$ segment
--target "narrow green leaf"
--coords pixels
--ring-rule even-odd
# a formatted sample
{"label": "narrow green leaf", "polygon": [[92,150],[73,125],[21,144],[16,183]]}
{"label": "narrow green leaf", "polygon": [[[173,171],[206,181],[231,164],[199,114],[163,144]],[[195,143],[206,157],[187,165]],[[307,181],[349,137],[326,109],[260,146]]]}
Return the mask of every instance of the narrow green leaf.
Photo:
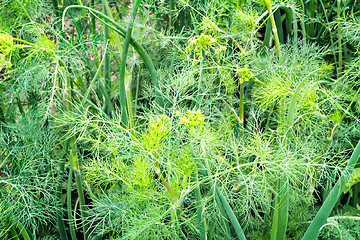
{"label": "narrow green leaf", "polygon": [[[164,102],[159,85],[156,71],[153,63],[149,55],[139,42],[130,36],[130,44],[132,45],[144,62],[146,66],[149,71],[155,88],[156,96],[156,102],[160,107],[164,107]],[[125,37],[126,31],[122,26],[112,19],[100,12],[94,9],[85,6],[77,5],[71,5],[66,8],[63,13],[63,23],[66,13],[67,10],[73,8],[79,8],[88,10],[92,14],[101,22],[104,24],[106,24],[112,29],[124,37]]]}
{"label": "narrow green leaf", "polygon": [[126,61],[129,47],[130,43],[133,26],[134,20],[137,14],[137,11],[141,2],[141,0],[136,0],[131,16],[131,17],[128,28],[126,33],[124,42],[122,50],[120,68],[120,88],[119,93],[120,97],[121,113],[121,120],[124,125],[128,127],[129,127],[129,108],[132,106],[128,106],[126,99],[125,80]]}
{"label": "narrow green leaf", "polygon": [[360,156],[360,140],[357,145],[340,178],[332,189],[313,220],[306,231],[302,239],[303,240],[310,240],[317,239],[321,227],[326,223],[327,219],[332,211],[339,198],[343,191],[347,182],[348,182],[351,175],[357,163]]}

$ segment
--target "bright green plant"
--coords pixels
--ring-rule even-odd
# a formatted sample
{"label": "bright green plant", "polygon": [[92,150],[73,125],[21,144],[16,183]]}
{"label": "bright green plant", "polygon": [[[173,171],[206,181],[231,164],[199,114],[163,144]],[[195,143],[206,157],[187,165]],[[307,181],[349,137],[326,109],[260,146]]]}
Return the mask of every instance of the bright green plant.
{"label": "bright green plant", "polygon": [[160,164],[158,158],[158,150],[164,137],[166,137],[168,134],[171,126],[170,119],[164,115],[161,115],[159,119],[154,119],[150,118],[150,121],[148,131],[144,136],[142,140],[144,144],[144,148],[149,151],[154,150],[154,155],[157,172],[156,172],[162,182],[172,197],[172,201],[173,200],[175,204],[178,200],[178,198],[170,185],[161,172]]}
{"label": "bright green plant", "polygon": [[4,12],[0,17],[0,160],[0,238],[51,239],[199,239],[306,239],[319,235],[321,239],[340,238],[357,239],[359,194],[358,169],[360,105],[359,96],[359,8],[350,1],[269,1],[255,2],[246,0],[146,1],[138,0],[121,4],[117,1],[53,1],[5,0],[0,3],[0,10]]}

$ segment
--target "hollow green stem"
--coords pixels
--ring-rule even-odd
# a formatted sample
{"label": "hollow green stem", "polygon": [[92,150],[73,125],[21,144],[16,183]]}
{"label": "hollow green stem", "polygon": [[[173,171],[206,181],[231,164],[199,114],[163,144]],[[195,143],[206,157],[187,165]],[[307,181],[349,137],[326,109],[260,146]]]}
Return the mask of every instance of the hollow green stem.
{"label": "hollow green stem", "polygon": [[[75,179],[78,195],[79,196],[80,212],[82,223],[84,239],[87,240],[88,238],[88,227],[86,223],[87,213],[86,215],[85,198],[84,191],[82,185],[81,173],[80,172],[78,160],[78,156],[75,150],[76,149],[70,149],[70,157],[69,155],[70,161],[70,166],[73,170],[75,174]],[[71,140],[74,141],[74,138]]]}
{"label": "hollow green stem", "polygon": [[276,188],[277,190],[277,194],[275,198],[275,204],[272,225],[271,236],[271,240],[281,240],[285,239],[287,227],[288,220],[289,198],[289,187],[288,178],[285,173],[281,173],[281,175],[280,179],[278,179]]}
{"label": "hollow green stem", "polygon": [[230,226],[228,220],[226,218],[227,214],[224,209],[223,205],[219,197],[215,192],[214,196],[216,204],[219,209],[222,216],[221,221],[224,229],[226,240],[227,240],[231,239]]}
{"label": "hollow green stem", "polygon": [[76,235],[74,227],[75,221],[73,221],[72,212],[72,199],[71,195],[72,185],[73,173],[73,169],[74,168],[70,167],[68,179],[67,192],[67,207],[68,215],[69,227],[71,238],[73,240],[77,240]]}
{"label": "hollow green stem", "polygon": [[[215,191],[215,199],[218,198],[219,202],[218,206],[223,209],[231,223],[236,233],[238,239],[242,240],[246,240],[246,238],[242,228],[241,227],[236,217],[236,216],[226,198],[223,194],[220,189],[215,182],[212,183]],[[197,163],[197,167],[200,172],[204,177],[208,177],[210,175],[206,167],[201,163]],[[194,152],[192,148],[193,153],[194,155]]]}
{"label": "hollow green stem", "polygon": [[122,50],[120,68],[120,82],[119,86],[120,86],[119,92],[121,109],[121,118],[122,122],[124,125],[129,127],[129,108],[132,108],[132,106],[128,106],[126,98],[125,81],[126,61],[132,32],[134,20],[137,14],[137,11],[139,6],[141,2],[141,0],[136,0],[131,16],[131,17],[128,28],[126,32],[125,38]]}
{"label": "hollow green stem", "polygon": [[308,9],[310,21],[308,27],[308,35],[310,38],[314,38],[315,36],[315,24],[313,19],[314,19],[316,8],[315,0],[310,0],[309,6]]}
{"label": "hollow green stem", "polygon": [[[106,53],[104,57],[105,58],[104,65],[104,83],[107,94],[110,95],[111,89],[111,82],[110,59],[110,54],[108,53]],[[106,25],[104,25],[104,44],[106,48],[108,42],[110,39],[110,28]],[[104,13],[105,14],[108,16],[109,16],[108,8],[108,4],[106,0],[102,0],[102,4]],[[111,115],[110,112],[111,114],[110,106],[107,106],[107,110],[105,111],[109,114],[107,115]],[[106,102],[106,106],[108,103],[109,102]]]}
{"label": "hollow green stem", "polygon": [[[206,240],[207,238],[206,239],[205,221],[203,214],[203,207],[201,199],[201,196],[200,185],[197,185],[195,189],[195,194],[197,209],[198,227],[199,227],[200,235],[200,240]],[[198,178],[198,174],[196,171],[195,176],[195,182],[199,183]]]}
{"label": "hollow green stem", "polygon": [[[59,203],[59,210],[57,214],[57,225],[61,240],[67,240],[68,238],[66,232],[65,224],[64,221],[63,216],[62,197],[62,182],[63,181],[59,181],[57,188],[56,196]],[[61,180],[62,180],[64,173],[66,161],[66,157],[65,156],[68,150],[70,144],[70,140],[67,140],[60,155],[61,157],[60,156],[61,161],[60,161],[58,177]]]}
{"label": "hollow green stem", "polygon": [[276,25],[277,32],[280,44],[283,44],[284,42],[284,32],[283,30],[281,17],[280,8],[279,8],[273,13],[274,15],[274,17]]}
{"label": "hollow green stem", "polygon": [[290,9],[292,17],[293,33],[293,44],[296,45],[298,44],[298,25],[296,13],[295,11],[291,9],[291,11]]}
{"label": "hollow green stem", "polygon": [[[149,55],[139,42],[134,39],[135,38],[130,37],[130,44],[132,45],[144,62],[146,66],[149,71],[155,88],[156,96],[156,102],[160,107],[164,107],[164,102],[158,82],[157,74],[153,63]],[[112,19],[100,12],[94,9],[85,6],[75,5],[71,5],[73,6],[69,6],[64,10],[63,15],[63,20],[67,10],[73,8],[79,8],[88,10],[92,14],[102,23],[107,25],[112,29],[124,37],[125,37],[126,31],[122,26]]]}
{"label": "hollow green stem", "polygon": [[132,92],[132,81],[131,74],[129,73],[127,73],[125,77],[125,86],[126,100],[128,108],[128,112],[129,126],[131,129],[134,125],[134,110]]}
{"label": "hollow green stem", "polygon": [[244,233],[233,211],[230,205],[223,194],[222,193],[220,189],[215,184],[215,191],[223,205],[224,209],[227,214],[229,219],[235,230],[237,237],[241,240],[246,240],[245,234]]}

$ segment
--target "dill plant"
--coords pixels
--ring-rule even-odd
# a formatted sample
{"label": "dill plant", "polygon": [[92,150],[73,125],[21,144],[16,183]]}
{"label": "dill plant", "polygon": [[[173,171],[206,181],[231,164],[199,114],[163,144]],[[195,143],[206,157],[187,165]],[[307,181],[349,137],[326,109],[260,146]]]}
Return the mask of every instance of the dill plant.
{"label": "dill plant", "polygon": [[[10,124],[1,134],[1,148],[5,157],[1,165],[2,170],[6,177],[1,179],[2,184],[1,199],[1,204],[6,214],[2,215],[2,221],[10,224],[6,226],[2,226],[2,231],[5,227],[14,226],[20,234],[19,223],[21,223],[30,236],[36,236],[40,234],[44,234],[44,229],[51,229],[51,223],[54,223],[56,214],[58,210],[57,201],[54,194],[58,181],[56,178],[56,172],[58,161],[54,155],[54,152],[57,147],[56,142],[56,138],[38,117],[36,112],[29,112],[27,116],[19,120],[19,124]],[[1,236],[6,237],[6,233]]]}
{"label": "dill plant", "polygon": [[[326,3],[314,11],[315,1],[299,5],[293,1],[282,3],[265,1],[265,6],[252,1],[164,1],[137,1],[140,11],[134,13],[128,28],[129,5],[120,6],[116,1],[78,1],[74,7],[74,1],[32,1],[21,0],[0,2],[0,10],[8,9],[10,21],[0,17],[1,33],[0,37],[1,95],[0,182],[1,236],[13,237],[21,233],[23,238],[50,237],[65,239],[81,237],[99,239],[254,239],[301,238],[306,228],[327,196],[332,196],[331,204],[336,205],[333,216],[347,211],[348,215],[357,215],[358,180],[355,171],[347,185],[342,171],[359,138],[359,109],[357,17],[356,6],[348,8],[349,4],[333,5]],[[333,208],[327,208],[326,221],[315,221],[316,229],[323,238],[337,236],[353,237],[351,217],[343,221],[337,216],[328,217]],[[118,99],[119,84],[126,83],[126,104]],[[330,190],[339,177],[347,192]],[[124,128],[125,104],[128,108],[132,124]],[[127,51],[121,41],[124,36],[131,45]],[[122,70],[121,79],[117,76],[121,64]],[[279,226],[279,218],[288,224]],[[281,209],[285,201],[289,207]],[[285,218],[277,217],[279,211]],[[330,45],[323,44],[330,38]],[[129,95],[135,93],[134,101]]]}

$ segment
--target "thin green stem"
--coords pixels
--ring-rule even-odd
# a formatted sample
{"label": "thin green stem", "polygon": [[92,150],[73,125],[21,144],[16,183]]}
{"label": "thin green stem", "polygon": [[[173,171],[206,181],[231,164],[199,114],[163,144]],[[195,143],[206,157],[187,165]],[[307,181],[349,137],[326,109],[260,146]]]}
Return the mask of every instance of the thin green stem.
{"label": "thin green stem", "polygon": [[243,127],[244,125],[244,102],[245,88],[244,84],[241,84],[240,91],[240,95],[239,112],[239,121]]}
{"label": "thin green stem", "polygon": [[[86,99],[86,102],[101,113],[102,116],[106,118],[106,119],[110,121],[111,119],[104,111],[93,103],[88,99]],[[71,88],[70,90],[81,97],[82,98],[84,99],[84,96],[80,93],[74,89]]]}
{"label": "thin green stem", "polygon": [[13,41],[21,42],[26,44],[32,47],[36,48],[38,47],[34,44],[29,42],[22,39],[12,37]]}
{"label": "thin green stem", "polygon": [[166,188],[172,197],[174,203],[175,203],[179,200],[178,199],[175,193],[172,189],[170,184],[168,183],[164,177],[161,172],[160,165],[158,159],[157,152],[155,152],[156,166],[157,170],[157,174],[160,179],[163,183]]}
{"label": "thin green stem", "polygon": [[278,33],[275,20],[271,9],[271,4],[269,0],[263,0],[267,9],[269,14],[272,27],[272,29],[274,37],[278,52],[280,58],[281,60],[281,54],[280,43],[278,35]]}
{"label": "thin green stem", "polygon": [[302,12],[301,10],[301,19],[300,21],[301,27],[303,38],[305,41],[307,38],[305,23],[305,8],[303,0],[298,0],[300,4]]}
{"label": "thin green stem", "polygon": [[111,99],[107,90],[104,85],[100,83],[99,86],[100,84],[100,89],[102,93],[105,98],[106,103],[106,107],[107,107],[109,111],[107,111],[108,116],[111,116],[111,113],[115,111],[113,104],[111,101]]}
{"label": "thin green stem", "polygon": [[[330,39],[330,43],[332,47],[331,49],[334,57],[334,63],[336,67],[337,65],[337,63],[336,52],[334,44],[333,37],[330,31],[332,30],[328,29],[329,33],[330,33],[329,35]],[[332,7],[328,12],[324,5],[323,1],[320,1],[321,6],[325,17],[326,23],[329,23],[328,16],[329,13],[332,12]],[[318,34],[318,36],[316,40],[317,41],[319,40],[322,34]],[[324,30],[320,29],[319,32],[321,32]],[[321,28],[324,28],[324,25],[322,25]]]}
{"label": "thin green stem", "polygon": [[296,45],[298,44],[298,25],[296,13],[292,8],[291,11],[292,15],[293,35],[293,44]]}
{"label": "thin green stem", "polygon": [[[92,14],[90,17],[90,23],[89,21],[90,29],[90,33],[93,34],[95,33],[95,24],[96,26],[95,19],[95,18]],[[89,7],[92,8],[93,8],[94,4],[94,0],[89,0]]]}

